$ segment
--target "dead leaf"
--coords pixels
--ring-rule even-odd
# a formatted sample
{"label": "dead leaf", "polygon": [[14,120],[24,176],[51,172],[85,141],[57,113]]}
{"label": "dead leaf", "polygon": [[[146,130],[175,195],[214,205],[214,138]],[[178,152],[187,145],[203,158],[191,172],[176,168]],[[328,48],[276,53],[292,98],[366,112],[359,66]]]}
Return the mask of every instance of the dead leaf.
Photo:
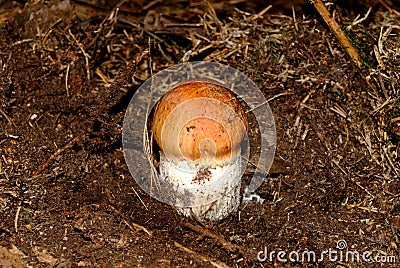
{"label": "dead leaf", "polygon": [[11,267],[22,268],[27,266],[25,262],[21,259],[25,257],[25,254],[21,251],[14,245],[13,244],[11,249],[4,247],[0,247],[0,267]]}
{"label": "dead leaf", "polygon": [[32,248],[33,253],[34,253],[38,260],[40,262],[49,264],[53,266],[54,265],[58,262],[58,259],[54,257],[50,254],[48,253],[47,249],[38,249],[40,248],[36,246]]}

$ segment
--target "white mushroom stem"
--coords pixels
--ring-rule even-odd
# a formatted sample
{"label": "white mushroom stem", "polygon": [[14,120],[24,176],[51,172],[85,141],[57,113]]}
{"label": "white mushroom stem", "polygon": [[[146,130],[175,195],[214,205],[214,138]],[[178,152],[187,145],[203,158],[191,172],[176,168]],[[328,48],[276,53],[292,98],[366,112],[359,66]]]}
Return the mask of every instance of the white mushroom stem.
{"label": "white mushroom stem", "polygon": [[[238,153],[234,158],[234,161],[223,166],[218,166],[214,168],[202,169],[191,168],[189,161],[180,161],[177,165],[172,162],[166,160],[161,156],[160,167],[160,175],[177,189],[191,193],[195,193],[196,200],[192,201],[201,205],[192,207],[185,207],[184,204],[177,204],[177,211],[186,216],[194,216],[200,220],[208,219],[209,220],[219,220],[225,217],[230,213],[237,210],[240,204],[241,170],[241,166],[240,149]],[[222,189],[224,194],[217,190]]]}

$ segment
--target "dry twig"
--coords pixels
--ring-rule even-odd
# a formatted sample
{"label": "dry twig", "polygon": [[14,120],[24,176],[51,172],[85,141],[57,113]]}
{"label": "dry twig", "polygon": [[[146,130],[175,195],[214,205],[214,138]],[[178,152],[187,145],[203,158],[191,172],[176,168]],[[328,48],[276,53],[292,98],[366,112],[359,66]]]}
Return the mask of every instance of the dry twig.
{"label": "dry twig", "polygon": [[235,245],[227,241],[222,237],[214,233],[207,229],[203,228],[199,226],[192,225],[191,223],[185,222],[181,222],[181,224],[180,225],[188,228],[194,231],[202,234],[206,236],[214,239],[224,248],[230,252],[240,251],[241,253],[241,248],[237,245]]}
{"label": "dry twig", "polygon": [[197,258],[205,262],[209,262],[212,266],[219,268],[228,268],[231,267],[226,264],[221,262],[211,261],[208,257],[198,253],[190,249],[175,241],[174,240],[174,245],[181,250],[185,252],[193,255]]}
{"label": "dry twig", "polygon": [[[132,222],[128,221],[121,211],[120,211],[113,206],[112,204],[108,204],[109,207],[113,210],[121,217],[123,221],[131,231],[135,232],[138,231],[143,231],[150,236],[152,236],[152,231],[139,224]],[[110,202],[112,201],[110,200],[109,200]]]}
{"label": "dry twig", "polygon": [[54,159],[66,150],[72,148],[78,141],[80,137],[76,137],[73,139],[64,146],[63,147],[59,149],[53,154],[35,171],[33,175],[38,175],[45,169],[49,166],[53,159]]}
{"label": "dry twig", "polygon": [[325,6],[321,0],[310,0],[310,2],[315,8],[325,22],[336,37],[341,45],[344,49],[353,62],[359,67],[361,67],[361,61],[360,61],[358,53],[346,35],[335,20],[334,20]]}

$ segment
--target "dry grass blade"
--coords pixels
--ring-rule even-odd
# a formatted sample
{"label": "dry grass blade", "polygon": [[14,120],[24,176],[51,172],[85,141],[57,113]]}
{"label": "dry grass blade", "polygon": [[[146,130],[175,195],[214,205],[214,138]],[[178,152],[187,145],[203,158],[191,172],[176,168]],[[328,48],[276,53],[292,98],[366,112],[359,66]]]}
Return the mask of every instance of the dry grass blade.
{"label": "dry grass blade", "polygon": [[249,19],[250,21],[255,20],[259,18],[262,18],[264,14],[272,8],[272,5],[269,5],[260,12],[251,16]]}
{"label": "dry grass blade", "polygon": [[89,82],[90,80],[90,71],[89,60],[90,56],[85,50],[83,44],[79,42],[73,33],[72,33],[70,29],[69,28],[68,32],[70,36],[71,36],[75,43],[76,43],[83,54],[85,60],[86,72],[87,78]]}
{"label": "dry grass blade", "polygon": [[331,147],[325,136],[315,122],[311,119],[309,119],[309,122],[312,129],[317,135],[318,138],[327,151],[330,151],[331,149]]}
{"label": "dry grass blade", "polygon": [[14,123],[10,117],[0,108],[0,114],[4,116],[11,126],[12,125],[14,127],[16,127]]}

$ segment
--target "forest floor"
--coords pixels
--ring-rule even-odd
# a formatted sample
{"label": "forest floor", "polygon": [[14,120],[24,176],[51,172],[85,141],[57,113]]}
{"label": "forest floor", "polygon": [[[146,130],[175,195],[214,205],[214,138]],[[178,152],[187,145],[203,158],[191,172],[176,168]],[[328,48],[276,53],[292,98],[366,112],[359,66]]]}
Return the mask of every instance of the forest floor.
{"label": "forest floor", "polygon": [[[311,4],[300,1],[292,7],[283,0],[268,9],[268,3],[236,1],[208,4],[203,1],[139,1],[118,3],[114,0],[92,1],[0,1],[0,267],[288,267],[398,267],[400,262],[400,15],[394,1],[368,1],[344,6],[342,1],[333,1],[325,5],[356,48],[361,64],[360,68],[350,59],[328,26]],[[176,64],[195,60],[216,61],[237,68],[253,80],[268,99],[276,122],[277,140],[276,155],[269,179],[257,191],[264,203],[244,203],[237,212],[218,222],[199,223],[193,219],[180,216],[172,207],[152,199],[136,184],[125,163],[121,139],[122,123],[127,106],[136,89],[154,73]],[[301,261],[301,253],[315,251],[319,260]],[[361,255],[370,251],[375,262],[365,263]],[[360,254],[360,262],[345,258],[347,252]],[[288,260],[290,251],[300,254],[299,261]],[[278,258],[278,251],[286,252],[287,263]]]}

